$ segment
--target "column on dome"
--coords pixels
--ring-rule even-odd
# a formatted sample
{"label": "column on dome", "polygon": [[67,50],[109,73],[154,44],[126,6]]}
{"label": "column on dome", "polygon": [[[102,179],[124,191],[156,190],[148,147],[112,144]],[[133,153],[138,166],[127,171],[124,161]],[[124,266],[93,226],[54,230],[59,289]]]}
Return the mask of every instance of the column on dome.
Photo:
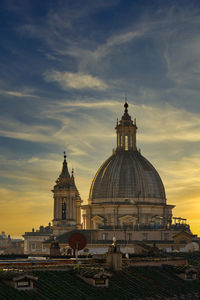
{"label": "column on dome", "polygon": [[133,124],[133,122],[130,115],[128,113],[128,104],[126,101],[124,105],[125,111],[124,109],[124,114],[119,122],[117,121],[116,129],[117,137],[117,150],[131,151],[131,150],[135,151],[137,150],[136,143],[136,133],[137,129],[136,122],[135,120]]}

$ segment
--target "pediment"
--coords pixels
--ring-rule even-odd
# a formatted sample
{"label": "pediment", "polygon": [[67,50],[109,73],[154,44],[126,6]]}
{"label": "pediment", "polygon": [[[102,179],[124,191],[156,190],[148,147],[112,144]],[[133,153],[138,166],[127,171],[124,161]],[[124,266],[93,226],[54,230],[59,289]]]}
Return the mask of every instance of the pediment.
{"label": "pediment", "polygon": [[193,237],[193,235],[184,231],[180,231],[182,232],[179,232],[172,237],[175,238],[185,238],[192,239]]}
{"label": "pediment", "polygon": [[132,222],[136,220],[136,218],[130,215],[126,215],[121,217],[118,219],[122,222]]}
{"label": "pediment", "polygon": [[95,216],[90,220],[95,221],[101,221],[101,222],[105,219],[101,217],[102,216],[97,215]]}
{"label": "pediment", "polygon": [[191,242],[193,237],[193,235],[184,231],[180,232],[179,232],[173,236],[173,239],[175,243],[186,243],[184,244]]}

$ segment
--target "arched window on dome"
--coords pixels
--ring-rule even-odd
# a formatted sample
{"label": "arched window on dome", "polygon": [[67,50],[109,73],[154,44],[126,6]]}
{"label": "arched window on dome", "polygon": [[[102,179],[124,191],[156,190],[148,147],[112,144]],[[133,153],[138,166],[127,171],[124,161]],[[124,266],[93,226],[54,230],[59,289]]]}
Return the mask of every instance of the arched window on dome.
{"label": "arched window on dome", "polygon": [[121,147],[123,147],[123,136],[121,134]]}
{"label": "arched window on dome", "polygon": [[125,151],[128,151],[128,136],[126,134],[125,139]]}

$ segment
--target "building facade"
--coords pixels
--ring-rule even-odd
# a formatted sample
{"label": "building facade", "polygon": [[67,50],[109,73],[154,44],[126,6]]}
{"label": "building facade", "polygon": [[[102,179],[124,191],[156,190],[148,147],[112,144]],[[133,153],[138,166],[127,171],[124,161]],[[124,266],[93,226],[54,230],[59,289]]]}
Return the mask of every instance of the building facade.
{"label": "building facade", "polygon": [[[185,232],[190,238],[190,244],[193,240],[193,236],[185,219],[177,218],[173,218],[172,211],[175,206],[167,204],[164,186],[158,173],[152,165],[141,153],[137,146],[137,129],[136,120],[133,121],[128,112],[128,105],[125,101],[124,108],[124,112],[120,120],[115,126],[117,144],[113,154],[101,165],[93,179],[90,189],[88,203],[83,205],[76,185],[73,173],[69,175],[65,152],[62,170],[52,191],[54,196],[54,214],[52,232],[43,237],[43,243],[40,236],[41,253],[49,253],[51,244],[55,239],[60,245],[61,253],[65,253],[69,246],[69,239],[72,234],[78,232],[84,235],[87,241],[87,251],[94,253],[103,253],[107,252],[108,246],[112,243],[113,237],[121,244],[121,248],[123,252],[133,253],[138,251],[136,249],[141,248],[141,243],[151,246],[155,244],[161,249],[168,251],[179,250],[183,251],[188,241],[186,238],[177,244],[176,240],[181,232]],[[33,232],[24,234],[25,245],[33,243],[33,238],[38,239]]]}
{"label": "building facade", "polygon": [[48,226],[40,226],[38,230],[37,228],[35,231],[34,227],[31,232],[25,232],[24,236],[23,234],[24,242],[24,254],[30,255],[28,254],[39,255],[48,255],[49,253],[49,248],[45,246],[46,245],[42,243],[49,239],[50,239],[53,233],[51,223],[49,223]]}

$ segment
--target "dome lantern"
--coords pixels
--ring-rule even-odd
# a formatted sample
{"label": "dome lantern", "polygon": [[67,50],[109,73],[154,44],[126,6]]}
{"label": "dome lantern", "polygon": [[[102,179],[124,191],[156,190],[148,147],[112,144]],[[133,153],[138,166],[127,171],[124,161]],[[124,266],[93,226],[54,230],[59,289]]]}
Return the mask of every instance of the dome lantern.
{"label": "dome lantern", "polygon": [[128,105],[126,97],[124,107],[125,108],[124,113],[119,123],[117,121],[117,124],[115,128],[116,129],[117,137],[117,150],[128,151],[135,151],[137,150],[136,143],[136,133],[137,129],[136,122],[133,123],[133,122],[130,115],[128,113]]}

